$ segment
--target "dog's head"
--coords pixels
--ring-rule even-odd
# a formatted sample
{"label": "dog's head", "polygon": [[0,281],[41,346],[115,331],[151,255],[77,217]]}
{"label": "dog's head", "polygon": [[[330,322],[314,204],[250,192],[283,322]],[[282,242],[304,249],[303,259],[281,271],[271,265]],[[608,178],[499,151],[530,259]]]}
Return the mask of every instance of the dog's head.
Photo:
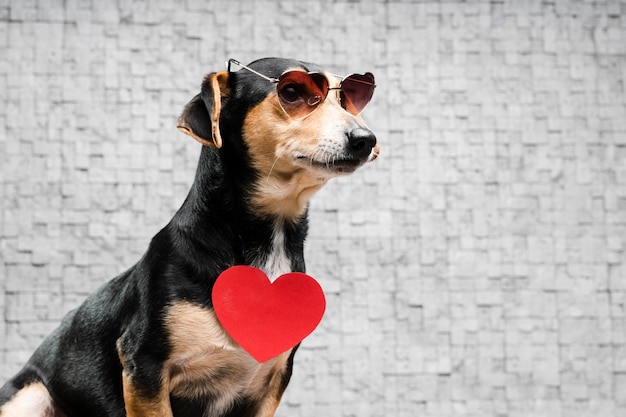
{"label": "dog's head", "polygon": [[201,92],[189,102],[178,121],[178,128],[206,146],[220,148],[226,151],[230,148],[244,148],[258,179],[253,186],[252,201],[265,214],[280,214],[290,217],[302,215],[310,196],[332,177],[351,173],[364,164],[378,157],[379,148],[376,138],[359,114],[373,93],[374,83],[372,74],[355,75],[344,79],[323,71],[315,65],[298,61],[276,58],[266,58],[254,62],[236,71],[226,71],[209,74],[204,80]]}

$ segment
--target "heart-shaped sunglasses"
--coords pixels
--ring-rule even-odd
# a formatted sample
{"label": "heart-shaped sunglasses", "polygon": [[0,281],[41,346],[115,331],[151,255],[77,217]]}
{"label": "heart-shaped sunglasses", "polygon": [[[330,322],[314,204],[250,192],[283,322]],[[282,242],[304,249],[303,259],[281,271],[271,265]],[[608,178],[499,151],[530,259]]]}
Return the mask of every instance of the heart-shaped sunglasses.
{"label": "heart-shaped sunglasses", "polygon": [[363,74],[352,74],[342,78],[338,87],[329,87],[329,80],[324,74],[317,72],[307,72],[300,70],[290,70],[285,72],[277,78],[270,77],[260,73],[242,64],[233,58],[228,60],[228,72],[231,72],[231,64],[235,65],[245,69],[275,84],[280,106],[292,119],[302,119],[308,116],[320,106],[326,98],[330,90],[338,90],[338,101],[345,110],[354,115],[360,114],[372,98],[376,86],[373,74],[368,72]]}

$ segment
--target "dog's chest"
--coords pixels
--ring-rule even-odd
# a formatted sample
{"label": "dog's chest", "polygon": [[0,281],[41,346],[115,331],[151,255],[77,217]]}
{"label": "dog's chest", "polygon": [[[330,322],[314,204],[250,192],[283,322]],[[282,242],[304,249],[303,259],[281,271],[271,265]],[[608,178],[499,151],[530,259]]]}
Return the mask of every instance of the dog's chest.
{"label": "dog's chest", "polygon": [[[171,350],[171,354],[166,364],[166,372],[169,376],[171,395],[178,398],[201,399],[210,405],[204,416],[221,415],[242,398],[248,398],[257,401],[278,396],[279,384],[285,374],[290,351],[261,364],[256,361],[235,342],[222,327],[212,309],[185,302],[180,302],[168,308],[166,323]],[[284,274],[292,271],[292,263],[286,245],[286,237],[282,224],[277,222],[265,250],[257,252],[248,260],[250,265],[260,268],[272,281]]]}
{"label": "dog's chest", "polygon": [[170,394],[175,397],[190,399],[201,399],[210,405],[205,414],[209,416],[221,415],[229,409],[234,403],[242,398],[257,400],[272,396],[277,381],[283,377],[290,352],[285,353],[264,363],[260,364],[239,346],[225,331],[219,323],[212,309],[185,302],[179,302],[169,308],[166,318],[166,323],[171,350],[171,354],[165,365],[165,372],[169,380]]}

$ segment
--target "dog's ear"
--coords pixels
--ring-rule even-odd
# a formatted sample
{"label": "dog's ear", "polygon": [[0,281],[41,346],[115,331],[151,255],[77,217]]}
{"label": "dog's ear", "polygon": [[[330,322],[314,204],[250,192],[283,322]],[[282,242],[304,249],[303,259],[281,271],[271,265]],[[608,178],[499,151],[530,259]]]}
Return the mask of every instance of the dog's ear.
{"label": "dog's ear", "polygon": [[205,146],[211,146],[219,148],[222,146],[222,139],[219,126],[219,122],[222,105],[223,100],[229,96],[228,81],[228,72],[223,71],[215,73],[212,73],[206,76],[202,85],[201,93],[195,96],[186,106],[183,112],[177,122],[177,128],[184,133],[190,136]]}

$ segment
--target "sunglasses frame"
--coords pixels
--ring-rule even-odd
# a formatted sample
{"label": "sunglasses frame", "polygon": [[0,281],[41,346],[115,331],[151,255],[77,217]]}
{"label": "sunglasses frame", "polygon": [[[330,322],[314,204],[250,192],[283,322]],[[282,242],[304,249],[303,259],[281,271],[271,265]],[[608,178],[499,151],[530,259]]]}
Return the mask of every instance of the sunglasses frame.
{"label": "sunglasses frame", "polygon": [[[374,78],[372,73],[358,74],[354,73],[343,77],[335,74],[329,74],[341,80],[337,87],[330,87],[328,78],[325,74],[317,72],[309,72],[301,71],[304,73],[309,75],[314,74],[322,75],[327,80],[327,91],[325,96],[321,98],[319,104],[323,103],[331,90],[336,90],[342,92],[342,86],[345,80],[350,79],[350,81],[371,85],[372,87],[372,96],[373,92],[377,84],[353,78],[349,78],[356,75],[361,76],[369,74]],[[235,59],[231,58],[226,63],[228,73],[232,72],[231,65],[233,64],[249,71],[272,83],[277,84],[281,81],[282,76],[294,70],[285,71],[279,78],[270,77],[259,72],[241,63]],[[302,117],[296,118],[298,120],[304,119],[314,112],[320,107],[317,104],[311,111]],[[369,100],[358,113],[353,113],[349,111],[342,105],[345,110],[354,115],[357,116],[363,111],[369,102]],[[290,118],[295,118],[285,109],[279,99],[279,103],[282,109]],[[339,99],[339,100],[341,104],[341,99]],[[344,90],[344,95],[346,94]]]}

